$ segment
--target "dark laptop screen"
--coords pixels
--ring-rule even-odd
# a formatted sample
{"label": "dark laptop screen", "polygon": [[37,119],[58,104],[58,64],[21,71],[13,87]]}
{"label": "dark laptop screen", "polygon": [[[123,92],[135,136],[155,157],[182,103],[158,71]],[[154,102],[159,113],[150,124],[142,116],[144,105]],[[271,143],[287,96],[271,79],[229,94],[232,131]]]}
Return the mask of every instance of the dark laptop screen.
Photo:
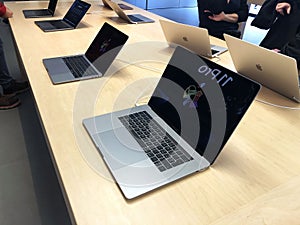
{"label": "dark laptop screen", "polygon": [[[103,73],[110,65],[121,49],[122,47],[126,42],[128,38],[128,36],[120,31],[109,24],[105,22],[97,35],[89,47],[85,54],[85,55],[88,59],[99,71]],[[104,56],[102,57],[99,56]]]}
{"label": "dark laptop screen", "polygon": [[231,71],[220,66],[213,62],[192,53],[180,47],[177,47],[158,84],[149,102],[149,106],[182,137],[212,164],[252,102],[260,88],[260,85]]}
{"label": "dark laptop screen", "polygon": [[54,13],[58,0],[50,0],[49,2],[48,9],[51,13]]}
{"label": "dark laptop screen", "polygon": [[76,27],[83,17],[90,7],[91,5],[88,3],[84,2],[80,0],[75,0],[75,1],[64,17],[63,20],[70,24],[72,27]]}

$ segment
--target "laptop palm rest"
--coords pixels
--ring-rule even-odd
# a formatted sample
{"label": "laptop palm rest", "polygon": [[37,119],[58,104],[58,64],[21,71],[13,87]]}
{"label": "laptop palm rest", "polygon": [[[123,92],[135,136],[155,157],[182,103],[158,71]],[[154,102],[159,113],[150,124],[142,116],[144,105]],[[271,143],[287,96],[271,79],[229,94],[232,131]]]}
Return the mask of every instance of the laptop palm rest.
{"label": "laptop palm rest", "polygon": [[145,188],[149,188],[150,190],[157,186],[157,183],[166,183],[170,177],[165,174],[160,173],[153,164],[138,144],[132,137],[125,127],[121,127],[116,129],[102,132],[94,135],[92,137],[94,141],[102,149],[101,153],[105,161],[112,172],[113,175],[116,179],[120,185],[120,189],[126,187],[127,191],[131,190],[136,193],[140,188],[144,191]]}
{"label": "laptop palm rest", "polygon": [[92,135],[94,140],[101,149],[101,153],[105,159],[110,161],[110,165],[111,169],[115,170],[141,161],[147,160],[148,158],[144,151],[143,151],[139,145],[130,134],[125,127],[121,127],[116,129],[106,131]]}
{"label": "laptop palm rest", "polygon": [[59,82],[62,80],[73,80],[74,78],[74,77],[67,66],[63,61],[62,58],[58,58],[54,59],[44,59],[43,62],[45,66],[45,67],[50,74],[54,74],[55,75],[50,77],[53,81],[54,82]]}

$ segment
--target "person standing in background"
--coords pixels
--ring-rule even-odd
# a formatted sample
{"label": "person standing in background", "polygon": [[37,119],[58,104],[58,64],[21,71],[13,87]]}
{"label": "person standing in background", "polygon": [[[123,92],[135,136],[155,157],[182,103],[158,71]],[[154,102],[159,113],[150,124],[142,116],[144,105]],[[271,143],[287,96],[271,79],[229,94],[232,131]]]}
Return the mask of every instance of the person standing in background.
{"label": "person standing in background", "polygon": [[199,27],[206,28],[210,35],[214,36],[221,39],[224,39],[223,35],[224,33],[240,38],[241,32],[238,30],[239,26],[239,22],[243,22],[247,20],[249,8],[247,4],[247,0],[197,0],[198,6],[199,23]]}
{"label": "person standing in background", "polygon": [[[16,93],[17,94],[27,89],[28,89],[29,85],[27,81],[23,82],[18,82],[12,78],[10,74],[9,73],[4,53],[3,43],[1,39],[0,40],[0,109],[8,109],[13,108],[19,105],[20,104],[20,100],[16,97]],[[0,3],[0,17],[4,19],[10,18],[13,16],[13,12],[8,8],[1,2]]]}
{"label": "person standing in background", "polygon": [[[272,10],[276,12],[276,17],[274,18],[274,22],[271,26],[265,38],[261,41],[260,46],[267,48],[294,58],[296,59],[297,63],[298,69],[300,69],[300,0],[267,0],[270,1],[276,1]],[[264,19],[271,15],[267,15],[268,10],[266,4],[262,6],[258,15]]]}

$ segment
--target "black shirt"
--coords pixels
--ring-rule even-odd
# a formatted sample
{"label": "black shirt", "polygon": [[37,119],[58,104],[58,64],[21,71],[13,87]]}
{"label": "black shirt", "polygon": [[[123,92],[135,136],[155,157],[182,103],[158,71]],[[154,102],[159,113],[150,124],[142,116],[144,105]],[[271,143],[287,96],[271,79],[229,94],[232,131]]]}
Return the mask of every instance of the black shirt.
{"label": "black shirt", "polygon": [[[248,17],[248,9],[247,0],[230,0],[229,4],[226,0],[197,0],[198,4],[198,8],[199,18],[200,21],[199,26],[208,29],[209,34],[218,37],[223,35],[223,33],[227,33],[238,29],[238,23],[241,22],[246,21]],[[208,18],[208,15],[204,13],[204,10],[210,10],[213,14],[218,14],[223,11],[225,14],[229,14],[236,13],[238,16],[238,22],[234,23],[223,21],[214,21]]]}

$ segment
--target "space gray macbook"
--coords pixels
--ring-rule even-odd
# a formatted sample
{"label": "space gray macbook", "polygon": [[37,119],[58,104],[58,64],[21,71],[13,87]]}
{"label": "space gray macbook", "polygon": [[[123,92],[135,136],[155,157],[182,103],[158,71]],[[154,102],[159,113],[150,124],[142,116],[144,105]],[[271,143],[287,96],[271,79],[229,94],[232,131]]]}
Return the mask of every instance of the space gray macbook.
{"label": "space gray macbook", "polygon": [[[117,3],[120,8],[124,10],[132,10],[133,8],[125,4],[121,3]],[[102,0],[103,3],[105,7],[106,7],[112,10],[112,9],[108,3],[107,2],[112,0]]]}
{"label": "space gray macbook", "polygon": [[260,89],[260,85],[205,58],[199,56],[184,48],[178,46],[175,50],[150,99],[148,104],[89,118],[83,120],[83,125],[106,163],[122,192],[127,199],[131,199],[198,171],[203,171],[213,164],[217,157],[244,115]]}
{"label": "space gray macbook", "polygon": [[188,25],[171,21],[163,20],[159,20],[164,34],[166,39],[170,46],[174,46],[179,45],[184,47],[196,53],[196,54],[210,58],[215,57],[228,50],[226,49],[228,48],[216,45],[211,45],[209,35],[207,29]]}
{"label": "space gray macbook", "polygon": [[256,81],[278,93],[299,103],[300,103],[299,74],[298,74],[297,61],[293,58],[253,44],[228,35],[224,35],[233,63],[237,71],[242,74]]}
{"label": "space gray macbook", "polygon": [[53,84],[57,84],[80,80],[95,78],[103,76],[106,71],[112,63],[115,58],[127,40],[128,36],[114,27],[109,24],[105,22],[97,35],[87,50],[85,54],[81,55],[76,55],[43,59],[43,63],[50,77]]}
{"label": "space gray macbook", "polygon": [[58,0],[50,0],[47,9],[31,9],[23,10],[23,15],[24,13],[25,18],[31,18],[48,17],[52,17],[54,14]]}
{"label": "space gray macbook", "polygon": [[117,3],[116,3],[112,1],[107,1],[107,3],[115,12],[119,17],[120,18],[124,20],[129,23],[133,24],[146,23],[150,23],[155,22],[155,21],[151,19],[140,14],[131,14],[129,15],[124,12]]}
{"label": "space gray macbook", "polygon": [[56,31],[66,30],[75,29],[90,7],[92,5],[88,3],[80,0],[75,0],[70,8],[66,14],[63,18],[64,19],[53,20],[35,21],[35,24],[41,29],[45,32]]}

